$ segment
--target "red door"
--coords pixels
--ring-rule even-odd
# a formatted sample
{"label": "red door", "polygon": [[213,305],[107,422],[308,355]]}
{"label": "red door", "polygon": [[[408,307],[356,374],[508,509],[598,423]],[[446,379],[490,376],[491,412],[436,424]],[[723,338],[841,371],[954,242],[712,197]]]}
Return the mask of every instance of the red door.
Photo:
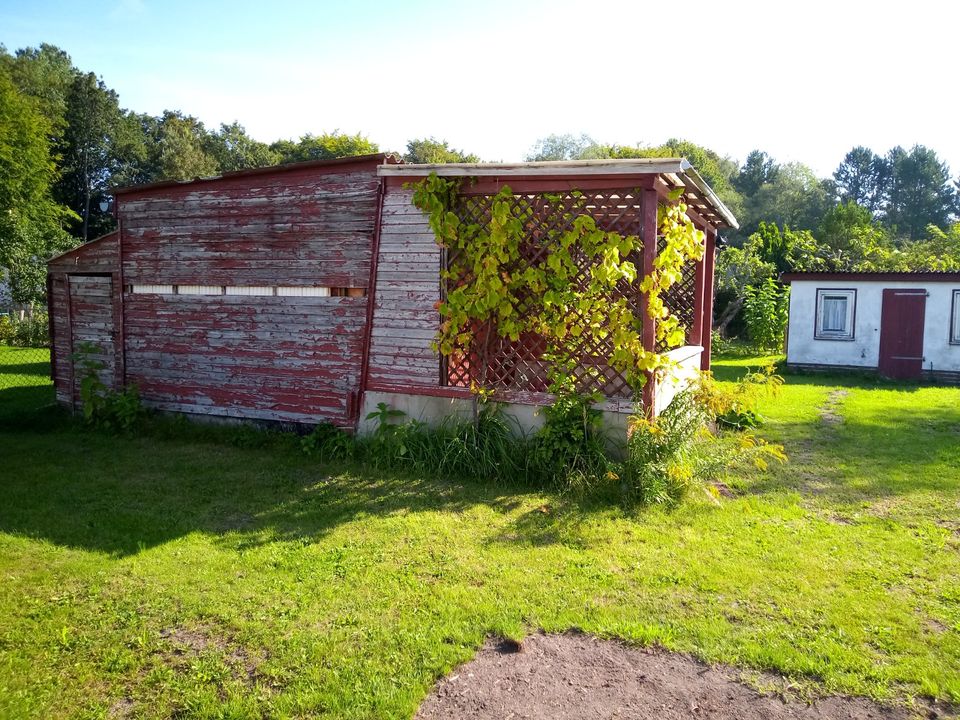
{"label": "red door", "polygon": [[879,371],[881,375],[891,378],[900,379],[920,378],[923,360],[923,344],[926,291],[921,289],[884,289],[883,293],[879,357]]}

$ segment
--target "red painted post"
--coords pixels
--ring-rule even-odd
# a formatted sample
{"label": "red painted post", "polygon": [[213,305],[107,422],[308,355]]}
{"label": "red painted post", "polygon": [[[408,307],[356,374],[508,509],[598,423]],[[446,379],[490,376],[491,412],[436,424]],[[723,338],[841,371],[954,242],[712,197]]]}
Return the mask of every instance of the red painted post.
{"label": "red painted post", "polygon": [[385,183],[383,178],[379,178],[377,186],[376,205],[373,234],[371,248],[370,270],[367,291],[367,299],[359,381],[352,412],[348,412],[348,420],[355,434],[358,431],[363,400],[368,384],[371,343],[377,293],[377,284],[383,207],[385,191]]}
{"label": "red painted post", "polygon": [[711,359],[711,347],[713,316],[715,269],[716,237],[716,230],[708,229],[706,235],[706,250],[704,258],[704,273],[701,341],[703,348],[703,352],[701,356],[701,370],[706,371],[710,369]]}
{"label": "red painted post", "polygon": [[[652,272],[657,252],[657,218],[658,200],[656,190],[642,190],[641,221],[641,237],[643,245],[641,278],[645,278]],[[642,344],[646,351],[654,351],[656,347],[655,333],[656,329],[655,320],[648,314],[648,298],[645,293],[641,299],[640,307],[642,314]],[[642,400],[644,412],[651,419],[655,413],[655,402],[656,380],[652,373],[647,373],[647,380],[642,391]]]}
{"label": "red painted post", "polygon": [[694,292],[694,306],[692,327],[690,328],[687,341],[689,345],[703,345],[703,323],[705,280],[705,271],[707,262],[706,253],[706,230],[704,233],[704,255],[702,259],[696,263],[695,269]]}

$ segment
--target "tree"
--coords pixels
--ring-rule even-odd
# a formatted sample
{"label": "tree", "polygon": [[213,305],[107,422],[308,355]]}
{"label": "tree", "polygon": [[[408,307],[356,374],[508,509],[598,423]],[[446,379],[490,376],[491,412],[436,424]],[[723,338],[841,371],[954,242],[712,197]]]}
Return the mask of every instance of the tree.
{"label": "tree", "polygon": [[403,156],[403,160],[412,163],[433,164],[450,163],[476,163],[480,162],[479,156],[449,147],[447,141],[437,141],[434,137],[410,140],[407,144],[407,151]]}
{"label": "tree", "polygon": [[767,153],[759,150],[753,150],[749,154],[733,180],[734,187],[745,197],[753,197],[763,185],[773,183],[779,171],[779,166]]}
{"label": "tree", "polygon": [[159,125],[159,179],[188,180],[203,177],[216,176],[220,171],[216,160],[204,147],[208,145],[207,134],[202,122],[191,116],[186,116],[179,112],[165,111]]}
{"label": "tree", "polygon": [[0,45],[0,62],[6,67],[13,82],[23,94],[36,100],[37,108],[49,123],[49,134],[55,145],[66,124],[67,97],[73,80],[77,73],[68,54],[55,46],[43,43],[39,48],[24,48],[17,51],[15,56],[10,56]]}
{"label": "tree", "polygon": [[91,212],[94,202],[106,194],[111,178],[112,145],[122,118],[117,95],[92,73],[78,74],[71,83],[66,102],[66,125],[60,149],[62,156],[62,175],[55,188],[57,198],[76,212],[83,219],[79,236],[85,242],[90,238]]}
{"label": "tree", "polygon": [[927,237],[923,240],[906,243],[897,257],[900,266],[892,269],[953,271],[960,271],[960,222],[955,222],[945,230],[931,224],[927,229]]}
{"label": "tree", "polygon": [[313,160],[329,159],[375,153],[379,151],[378,145],[358,133],[354,135],[345,134],[335,130],[331,133],[324,133],[318,136],[307,134],[301,137],[299,141],[285,140],[277,141],[270,145],[270,150],[279,154],[283,163]]}
{"label": "tree", "polygon": [[12,298],[17,303],[41,301],[45,287],[45,261],[55,254],[69,248],[71,241],[61,225],[75,216],[70,210],[54,202],[51,196],[51,187],[56,177],[56,169],[50,154],[48,139],[51,123],[42,115],[37,101],[21,93],[14,84],[6,67],[0,67],[0,266],[8,271]]}
{"label": "tree", "polygon": [[869,209],[848,201],[837,205],[825,214],[817,231],[817,236],[820,246],[820,254],[824,259],[828,269],[839,271],[868,271],[886,269],[890,261],[890,256],[894,249],[892,240],[888,231],[875,218]]}
{"label": "tree", "polygon": [[834,174],[838,198],[843,203],[854,203],[859,206],[866,208],[871,212],[876,212],[880,209],[887,172],[883,159],[874,154],[872,150],[862,146],[858,146],[848,152]]}
{"label": "tree", "polygon": [[653,148],[644,149],[639,157],[683,157],[690,161],[694,167],[729,209],[736,215],[741,212],[743,203],[742,197],[733,184],[733,178],[737,175],[738,169],[736,162],[728,157],[723,157],[714,151],[687,140],[671,138],[661,145]]}
{"label": "tree", "polygon": [[218,164],[220,172],[224,172],[275,165],[281,163],[282,157],[280,153],[271,149],[268,144],[255,140],[248,135],[244,127],[235,121],[230,124],[221,124],[219,131],[207,133],[207,153],[213,157]]}
{"label": "tree", "polygon": [[597,144],[590,136],[583,134],[576,136],[569,134],[553,134],[538,140],[526,158],[527,161],[554,161],[588,159],[607,157],[603,147]]}
{"label": "tree", "polygon": [[831,205],[832,188],[817,178],[811,169],[799,163],[789,163],[780,166],[770,182],[764,183],[753,195],[746,197],[744,219],[742,225],[744,233],[753,233],[761,222],[773,223],[782,226],[787,226],[800,230],[814,230]]}
{"label": "tree", "polygon": [[893,148],[885,158],[889,174],[885,189],[884,219],[900,236],[915,240],[921,238],[929,225],[945,227],[958,211],[957,191],[951,180],[950,172],[946,163],[940,161],[935,152],[918,144],[908,152],[900,147]]}

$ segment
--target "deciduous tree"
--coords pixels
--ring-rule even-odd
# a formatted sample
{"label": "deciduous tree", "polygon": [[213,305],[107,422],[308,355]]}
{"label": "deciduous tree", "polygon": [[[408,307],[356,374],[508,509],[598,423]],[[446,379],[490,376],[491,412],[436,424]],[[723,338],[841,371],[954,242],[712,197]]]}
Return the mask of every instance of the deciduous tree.
{"label": "deciduous tree", "polygon": [[404,161],[412,163],[434,164],[447,163],[475,163],[480,162],[479,156],[449,147],[447,140],[439,141],[431,137],[410,140],[407,144],[407,151],[403,156]]}

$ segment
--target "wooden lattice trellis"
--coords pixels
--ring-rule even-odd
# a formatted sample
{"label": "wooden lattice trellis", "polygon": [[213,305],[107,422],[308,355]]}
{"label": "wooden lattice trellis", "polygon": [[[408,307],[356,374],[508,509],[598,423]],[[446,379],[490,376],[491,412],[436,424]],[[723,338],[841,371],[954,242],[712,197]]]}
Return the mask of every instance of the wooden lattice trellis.
{"label": "wooden lattice trellis", "polygon": [[[677,318],[683,328],[689,331],[694,322],[696,307],[696,282],[697,276],[696,263],[690,262],[685,264],[680,279],[663,294],[663,302],[672,316]],[[657,344],[656,350],[661,353],[669,348],[662,341]],[[664,244],[662,237],[658,241],[658,254],[663,248]]]}
{"label": "wooden lattice trellis", "polygon": [[[524,219],[527,242],[520,248],[521,262],[532,266],[544,262],[550,250],[549,243],[570,229],[577,215],[588,214],[594,218],[599,229],[630,235],[641,235],[641,194],[636,188],[626,188],[591,192],[587,194],[568,192],[558,194],[520,193],[512,195],[509,208],[515,217]],[[498,391],[544,392],[548,390],[548,363],[543,357],[545,346],[542,338],[527,334],[515,342],[500,336],[491,322],[475,327],[471,345],[442,358],[441,381],[447,386],[468,388],[473,384]],[[578,353],[579,361],[571,372],[579,392],[598,391],[609,397],[632,398],[636,393],[624,375],[606,363],[613,349],[610,339],[584,338]],[[695,267],[691,262],[679,282],[664,297],[668,307],[687,328],[693,320]],[[462,224],[485,226],[489,223],[495,195],[465,195],[454,209]],[[620,282],[610,300],[624,298],[637,316],[642,312],[639,278],[636,283]],[[591,260],[584,255],[576,260],[581,272],[570,281],[586,287]],[[642,266],[641,252],[635,252],[629,257],[640,273]],[[526,307],[522,296],[517,313],[532,311],[532,297]],[[444,264],[447,268],[452,258],[444,256]],[[522,272],[522,267],[509,270]]]}

